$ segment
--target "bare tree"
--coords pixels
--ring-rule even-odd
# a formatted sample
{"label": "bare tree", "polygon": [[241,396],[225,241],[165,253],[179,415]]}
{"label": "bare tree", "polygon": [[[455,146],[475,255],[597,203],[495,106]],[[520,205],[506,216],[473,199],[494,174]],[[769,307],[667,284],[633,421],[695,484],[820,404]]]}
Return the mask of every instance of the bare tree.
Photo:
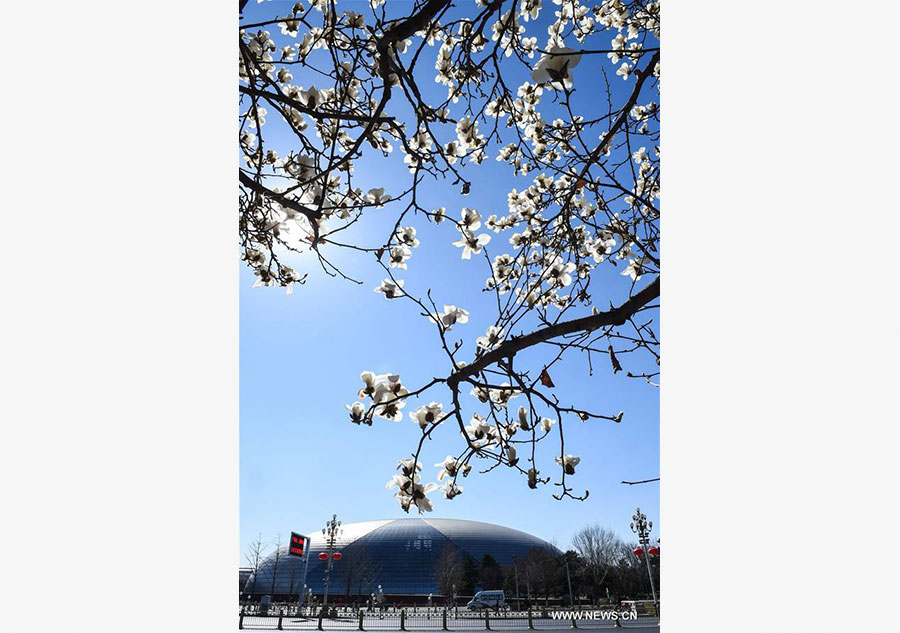
{"label": "bare tree", "polygon": [[260,533],[256,539],[249,544],[245,555],[248,565],[251,570],[251,577],[249,591],[251,597],[255,594],[256,584],[260,570],[261,565],[264,560],[266,550],[269,545],[262,540],[262,536]]}
{"label": "bare tree", "polygon": [[523,560],[528,579],[534,584],[536,598],[543,594],[545,606],[549,606],[549,599],[556,574],[559,568],[559,563],[556,556],[546,549],[541,547],[537,547],[530,550]]}
{"label": "bare tree", "polygon": [[370,593],[382,571],[382,565],[375,560],[369,547],[359,541],[343,560],[342,567],[345,583],[345,598],[349,600],[352,596],[359,600],[365,594]]}
{"label": "bare tree", "polygon": [[451,606],[450,601],[455,595],[455,591],[461,586],[464,579],[464,560],[458,549],[447,542],[442,550],[437,561],[434,572],[437,580],[437,589],[444,598],[444,605]]}
{"label": "bare tree", "polygon": [[261,565],[261,571],[264,571],[271,575],[270,589],[269,593],[274,596],[276,593],[278,572],[283,563],[283,559],[287,556],[287,548],[280,545],[281,539],[279,534],[274,542],[275,548],[273,554],[266,558]]}
{"label": "bare tree", "polygon": [[[570,484],[581,458],[565,440],[567,421],[621,423],[623,411],[595,411],[559,399],[552,375],[568,356],[581,355],[591,375],[601,359],[609,370],[656,386],[659,360],[656,319],[660,289],[659,222],[659,2],[647,0],[601,0],[591,7],[580,0],[560,0],[548,26],[537,21],[544,9],[540,0],[493,0],[454,4],[447,0],[392,3],[376,0],[341,11],[333,0],[311,0],[279,16],[268,2],[243,19],[239,36],[240,113],[239,233],[243,256],[262,286],[303,284],[310,271],[297,272],[285,258],[306,252],[325,274],[356,281],[354,273],[335,266],[332,253],[344,248],[363,254],[386,277],[375,290],[388,300],[398,299],[435,326],[434,379],[420,386],[406,386],[397,373],[362,372],[361,401],[347,405],[352,423],[372,426],[375,418],[401,420],[408,400],[423,401],[409,416],[419,426],[418,441],[393,481],[403,509],[432,510],[428,495],[438,484],[418,482],[424,444],[445,421],[457,428],[441,472],[448,476],[441,489],[449,500],[463,492],[458,480],[479,459],[484,473],[503,466],[517,471],[531,488],[554,482],[556,499],[588,497]],[[491,322],[483,336],[455,338],[471,314],[444,297],[442,311],[431,287],[411,288],[399,277],[420,244],[415,228],[424,221],[445,225],[449,242],[461,249],[461,264],[473,258],[484,267],[472,285],[492,295]],[[463,204],[474,188],[495,186],[478,178],[477,166],[491,158],[504,164],[517,184],[498,196],[499,213],[487,217]],[[410,179],[362,190],[354,171],[360,160],[396,160],[401,153]],[[458,188],[461,211],[423,207],[423,182],[447,182]],[[390,231],[374,241],[356,228],[373,216],[390,216]],[[537,452],[546,439],[553,445],[547,454]],[[435,96],[435,82],[447,92]]]}
{"label": "bare tree", "polygon": [[582,560],[592,584],[594,602],[600,596],[606,579],[610,572],[621,562],[623,542],[613,531],[598,525],[590,525],[581,529],[572,539],[573,547]]}
{"label": "bare tree", "polygon": [[502,589],[504,577],[502,569],[495,559],[489,554],[485,554],[480,563],[480,572],[481,588],[487,590]]}

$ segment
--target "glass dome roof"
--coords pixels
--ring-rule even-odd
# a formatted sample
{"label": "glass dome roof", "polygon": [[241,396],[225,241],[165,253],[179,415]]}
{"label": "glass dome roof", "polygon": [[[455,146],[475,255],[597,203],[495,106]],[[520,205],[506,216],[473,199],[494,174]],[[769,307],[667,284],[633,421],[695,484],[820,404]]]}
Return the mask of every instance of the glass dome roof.
{"label": "glass dome roof", "polygon": [[[343,558],[333,564],[328,594],[333,597],[367,595],[376,591],[379,584],[386,595],[439,595],[435,570],[445,547],[449,546],[479,562],[488,553],[504,568],[513,565],[513,556],[522,558],[535,548],[547,549],[556,554],[561,553],[546,541],[517,530],[483,522],[449,519],[405,518],[344,524],[335,550],[342,552]],[[256,594],[296,595],[302,590],[305,560],[295,556],[282,556],[275,565],[274,555],[270,555],[262,565],[252,590]],[[306,584],[316,594],[322,595],[327,561],[318,560],[318,554],[327,551],[324,535],[320,529],[306,534],[310,539],[309,560]]]}

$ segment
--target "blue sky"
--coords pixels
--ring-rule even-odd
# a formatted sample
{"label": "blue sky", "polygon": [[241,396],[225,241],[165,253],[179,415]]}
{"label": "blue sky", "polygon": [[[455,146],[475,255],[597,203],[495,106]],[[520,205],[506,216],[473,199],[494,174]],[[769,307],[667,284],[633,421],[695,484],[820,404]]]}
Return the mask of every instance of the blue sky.
{"label": "blue sky", "polygon": [[[410,388],[448,372],[447,358],[435,347],[438,340],[433,324],[422,318],[410,302],[388,301],[372,290],[385,275],[368,256],[341,250],[330,255],[346,272],[363,281],[362,286],[325,276],[309,260],[295,259],[299,271],[312,271],[306,286],[296,286],[292,296],[277,288],[251,288],[254,277],[245,267],[240,275],[240,551],[260,532],[268,539],[291,532],[317,530],[334,513],[347,522],[407,516],[384,487],[399,459],[414,450],[420,431],[405,415],[418,404],[407,404],[403,423],[376,419],[374,427],[357,427],[349,422],[343,405],[355,400],[361,370],[399,373]],[[577,491],[591,490],[587,501],[554,501],[552,485],[530,491],[522,478],[504,468],[460,480],[465,492],[450,502],[433,492],[435,511],[429,516],[487,521],[527,531],[567,547],[573,534],[586,524],[599,523],[630,538],[629,519],[637,505],[654,521],[654,534],[659,537],[659,483],[625,486],[621,479],[641,479],[659,476],[659,392],[644,382],[612,374],[605,359],[596,359],[591,377],[585,356],[572,356],[551,372],[560,400],[605,413],[625,412],[623,423],[565,421],[567,450],[583,458],[571,482]],[[483,259],[460,260],[460,249],[451,245],[458,235],[451,223],[435,226],[418,217],[413,222],[421,242],[402,273],[407,289],[419,295],[431,287],[437,304],[456,304],[471,311],[470,323],[453,328],[465,340],[470,360],[475,340],[495,318],[492,295],[479,291],[489,273]],[[457,217],[463,206],[479,209],[483,216],[505,213],[507,190],[527,187],[527,180],[511,178],[508,167],[494,161],[495,147],[484,164],[467,169],[474,179],[471,195],[463,197],[448,182],[428,183],[420,190],[420,203],[427,208],[446,206],[448,214]],[[397,150],[388,160],[370,157],[357,162],[355,177],[360,188],[385,186],[390,194],[410,180]],[[602,97],[600,67],[610,71],[614,89],[627,89],[604,56],[587,57],[575,71],[576,102],[588,107]],[[426,447],[424,481],[433,480],[436,470],[429,467],[459,448],[458,432],[446,425]],[[383,242],[394,213],[390,207],[372,212],[353,234],[367,245]],[[594,276],[613,301],[624,299],[628,286],[618,270],[599,267]],[[539,446],[539,467],[546,476],[553,468],[553,446],[548,442]],[[516,362],[540,368],[541,352],[522,353]],[[267,124],[262,130],[280,151],[278,126]],[[492,233],[491,256],[499,253],[506,240]],[[343,2],[338,7],[366,13],[366,3]],[[307,87],[311,82],[295,66],[293,83]],[[431,95],[444,94],[431,79],[421,83]],[[446,391],[436,390],[429,399],[446,401]],[[247,18],[255,21],[260,11],[253,2]],[[436,47],[425,53],[430,74]],[[278,42],[278,27],[269,30]],[[390,112],[403,117],[401,107]]]}

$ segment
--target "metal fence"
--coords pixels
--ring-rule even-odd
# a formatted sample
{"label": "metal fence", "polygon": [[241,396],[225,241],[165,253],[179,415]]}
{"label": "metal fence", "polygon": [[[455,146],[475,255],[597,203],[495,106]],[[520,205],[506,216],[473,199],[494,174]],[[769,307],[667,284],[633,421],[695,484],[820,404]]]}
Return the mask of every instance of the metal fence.
{"label": "metal fence", "polygon": [[549,612],[545,610],[534,611],[466,612],[447,611],[434,609],[412,609],[373,611],[344,609],[325,612],[276,606],[269,609],[269,614],[265,615],[244,609],[239,616],[239,628],[258,630],[381,631],[421,631],[425,630],[444,631],[489,630],[503,631],[625,628],[658,624],[658,618],[648,616],[618,620],[572,616],[572,611]]}

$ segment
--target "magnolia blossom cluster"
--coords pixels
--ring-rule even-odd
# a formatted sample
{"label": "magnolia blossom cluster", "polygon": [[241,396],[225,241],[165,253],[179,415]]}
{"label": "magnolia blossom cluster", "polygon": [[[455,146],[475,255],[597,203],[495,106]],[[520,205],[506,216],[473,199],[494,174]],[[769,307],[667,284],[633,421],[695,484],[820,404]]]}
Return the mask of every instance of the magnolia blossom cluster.
{"label": "magnolia blossom cluster", "polygon": [[493,388],[491,387],[477,386],[472,387],[470,394],[476,398],[482,403],[490,403],[496,407],[506,407],[510,399],[514,398],[521,395],[521,391],[513,387],[507,382],[503,382],[497,387]]}
{"label": "magnolia blossom cluster", "polygon": [[460,472],[465,478],[471,470],[471,465],[462,462],[448,455],[444,461],[434,465],[442,469],[438,474],[438,482],[446,477],[450,478],[440,486],[434,482],[422,483],[421,478],[422,464],[411,458],[402,459],[398,462],[397,471],[386,484],[387,489],[397,488],[394,498],[398,500],[402,508],[407,512],[414,506],[420,514],[432,511],[433,507],[431,501],[426,495],[436,490],[441,490],[447,499],[452,499],[463,492],[463,488],[457,485],[455,478]]}
{"label": "magnolia blossom cluster", "polygon": [[427,511],[432,511],[433,507],[426,495],[438,488],[437,484],[430,482],[422,485],[420,473],[423,465],[410,458],[400,460],[397,467],[398,472],[393,475],[386,485],[387,489],[397,488],[394,498],[398,500],[402,508],[408,512],[411,507],[416,507],[421,514]]}
{"label": "magnolia blossom cluster", "polygon": [[[311,6],[321,13],[322,27],[310,26],[304,3],[298,3],[276,23],[288,43],[279,44],[268,30],[241,29],[240,78],[248,84],[257,80],[277,86],[276,91],[300,105],[276,104],[279,112],[295,133],[302,134],[311,126],[322,146],[317,156],[307,142],[303,152],[279,156],[275,150],[257,151],[261,144],[255,132],[272,113],[254,101],[242,117],[241,145],[248,167],[266,167],[297,182],[284,189],[284,195],[321,215],[315,219],[269,202],[247,214],[253,221],[252,241],[265,231],[299,251],[330,233],[329,220],[351,220],[365,207],[380,208],[393,199],[381,187],[363,191],[348,184],[355,167],[351,156],[334,156],[333,149],[348,152],[358,149],[360,140],[388,156],[398,140],[411,172],[442,157],[450,166],[463,158],[478,163],[486,157],[487,137],[479,130],[480,118],[470,110],[454,119],[450,107],[464,97],[471,107],[472,93],[463,87],[486,81],[480,66],[472,64],[468,56],[487,51],[488,40],[473,20],[455,18],[452,30],[435,20],[427,22],[413,37],[397,42],[387,51],[395,59],[407,52],[416,37],[429,46],[438,44],[435,81],[448,87],[448,103],[418,111],[415,129],[404,142],[405,123],[385,121],[366,125],[366,138],[356,138],[351,129],[364,127],[352,118],[372,115],[376,100],[371,97],[380,82],[378,56],[354,56],[355,47],[374,48],[378,35],[365,16],[355,11],[328,12],[320,0]],[[590,6],[577,0],[554,0],[554,17],[546,29],[546,41],[527,34],[525,25],[536,20],[544,8],[543,0],[519,0],[490,23],[490,33],[508,58],[515,51],[524,59],[542,53],[531,69],[531,80],[518,87],[515,98],[502,92],[485,103],[484,117],[510,117],[506,126],[517,127],[520,138],[531,145],[530,156],[515,142],[500,148],[497,159],[513,164],[517,173],[527,174],[538,166],[556,163],[573,153],[571,145],[582,130],[583,116],[547,122],[538,110],[543,90],[570,91],[577,79],[574,71],[584,58],[579,48],[564,44],[569,37],[581,42],[590,34],[613,30],[609,60],[637,64],[645,53],[646,34],[659,35],[659,4],[608,0]],[[531,189],[522,196],[527,202],[506,216],[492,215],[485,225],[496,232],[515,227],[521,228],[509,241],[517,250],[529,245],[550,227],[539,211],[559,199],[564,187],[572,188],[574,180],[562,169],[555,185],[537,193]],[[335,53],[335,83],[330,88],[296,84],[291,62],[305,59],[316,49],[328,49]],[[650,163],[641,161],[636,185],[625,200],[646,215],[655,212],[645,201],[658,198],[658,180]],[[457,226],[462,259],[481,253],[491,238],[466,223]],[[294,276],[270,260],[255,267],[261,285],[291,285]],[[509,292],[522,260],[515,256],[512,263],[498,267],[487,286]],[[386,250],[389,266],[405,271],[415,244],[402,240]],[[532,305],[535,298],[543,305],[568,306],[567,297],[546,297],[531,288],[517,290],[518,297]],[[590,218],[598,206],[579,193],[567,203]],[[631,115],[636,121],[656,116],[655,101],[633,107]],[[433,123],[455,123],[455,138],[439,140]],[[346,124],[340,116],[314,116],[314,112],[347,112],[352,116]],[[250,247],[266,253],[274,245],[263,239]],[[588,253],[595,261],[609,253],[605,250]],[[396,86],[401,79],[392,72],[388,80]],[[581,250],[581,244],[564,244],[572,251]],[[626,79],[633,74],[630,68],[621,70]],[[536,185],[549,178],[540,172]],[[578,269],[579,276],[587,275],[587,267]],[[443,216],[435,214],[432,219],[438,224]]]}
{"label": "magnolia blossom cluster", "polygon": [[[470,312],[457,305],[420,302],[397,275],[419,260],[418,249],[428,234],[403,219],[424,213],[435,225],[454,224],[445,228],[462,260],[483,259],[491,274],[477,278],[498,301],[497,319],[467,350],[479,361],[531,327],[554,322],[573,306],[593,315],[608,308],[590,274],[599,265],[614,267],[620,283],[633,286],[645,276],[658,275],[659,123],[658,87],[659,65],[648,64],[659,36],[659,2],[614,0],[518,0],[498,6],[485,0],[458,6],[416,26],[417,33],[384,47],[379,40],[404,17],[388,17],[385,0],[368,0],[373,11],[342,10],[324,0],[311,0],[268,22],[274,29],[241,29],[239,65],[242,93],[239,145],[242,157],[241,239],[243,260],[255,270],[256,285],[292,287],[306,278],[278,259],[279,248],[297,252],[336,247],[363,213],[383,214],[408,202],[415,214],[399,216],[386,242],[360,249],[375,254],[388,276],[373,290],[388,299],[413,300],[437,327],[455,372],[466,364],[454,356],[466,341],[447,341],[446,333],[470,321]],[[524,472],[531,489],[544,482],[533,454],[520,446],[562,432],[561,410],[547,418],[533,408],[533,391],[520,378],[502,381],[496,366],[465,383],[486,415],[472,414],[462,433],[466,450],[437,464],[437,480],[448,500],[462,493],[456,477],[470,474],[470,457],[493,460]],[[410,393],[397,374],[361,373],[360,401],[345,405],[352,423],[372,425],[375,417],[395,421],[408,420],[427,436],[448,418],[461,416],[456,391],[451,410],[432,400],[403,415]],[[494,156],[520,180],[491,206],[478,202],[480,209],[447,205],[430,211],[420,208],[415,185],[428,175],[462,185],[462,194],[483,185],[464,169]],[[389,484],[404,510],[431,511],[428,496],[439,484],[421,482],[422,464],[415,458],[401,460]],[[414,185],[356,187],[357,162],[362,155],[389,157],[397,147]],[[618,82],[607,103],[586,89],[599,76],[598,65],[610,65],[608,76]],[[432,101],[416,84],[424,70],[446,91],[446,97]],[[302,141],[289,149],[271,144],[273,120]],[[581,457],[565,453],[554,458],[563,477],[574,474]],[[616,103],[650,68],[652,77],[633,99]],[[512,64],[522,64],[518,75],[505,71]]]}
{"label": "magnolia blossom cluster", "polygon": [[491,236],[486,233],[477,234],[475,233],[482,225],[480,213],[476,209],[463,208],[461,212],[461,220],[456,223],[457,229],[461,235],[460,239],[453,242],[453,245],[463,249],[461,255],[462,259],[471,259],[472,254],[480,254],[484,246],[488,244],[491,240]]}
{"label": "magnolia blossom cluster", "polygon": [[562,457],[556,455],[555,459],[556,463],[561,466],[567,475],[575,475],[575,468],[581,461],[580,457],[567,454]]}
{"label": "magnolia blossom cluster", "polygon": [[452,305],[445,305],[442,313],[435,314],[430,317],[432,321],[439,324],[445,331],[449,331],[456,324],[463,324],[469,321],[469,313],[465,309]]}
{"label": "magnolia blossom cluster", "polygon": [[367,408],[361,401],[345,406],[350,412],[350,418],[352,423],[372,425],[372,414],[385,419],[399,422],[403,418],[401,410],[406,406],[406,397],[409,392],[400,382],[400,376],[395,374],[382,374],[378,375],[370,371],[363,371],[360,376],[364,386],[359,390],[358,397],[371,400],[373,404]]}

